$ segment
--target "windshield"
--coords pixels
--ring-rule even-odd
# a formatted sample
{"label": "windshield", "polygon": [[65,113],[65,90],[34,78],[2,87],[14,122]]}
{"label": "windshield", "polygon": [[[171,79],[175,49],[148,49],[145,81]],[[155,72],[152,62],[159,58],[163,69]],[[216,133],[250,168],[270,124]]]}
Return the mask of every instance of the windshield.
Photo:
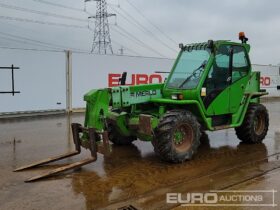
{"label": "windshield", "polygon": [[168,88],[195,89],[198,84],[202,75],[204,69],[207,63],[210,56],[210,49],[206,49],[194,50],[196,49],[188,51],[184,51],[181,55],[177,64],[174,69],[173,73],[169,79],[167,85]]}

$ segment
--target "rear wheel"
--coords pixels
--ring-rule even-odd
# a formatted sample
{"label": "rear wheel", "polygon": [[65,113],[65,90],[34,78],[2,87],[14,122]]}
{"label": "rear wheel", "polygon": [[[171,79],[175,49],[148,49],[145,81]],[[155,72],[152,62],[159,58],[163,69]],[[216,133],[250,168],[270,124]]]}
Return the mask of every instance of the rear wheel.
{"label": "rear wheel", "polygon": [[113,144],[118,145],[127,145],[131,144],[135,139],[136,141],[136,137],[132,136],[125,136],[121,135],[119,131],[117,130],[113,124],[109,124],[108,127],[108,131],[109,139]]}
{"label": "rear wheel", "polygon": [[172,110],[174,111],[169,111],[164,115],[155,131],[155,136],[152,142],[154,147],[155,153],[160,156],[163,160],[176,163],[185,161],[192,158],[193,154],[195,154],[200,143],[200,138],[201,134],[200,130],[200,126],[195,117],[191,112],[182,110]]}
{"label": "rear wheel", "polygon": [[261,104],[257,104],[253,103],[249,105],[249,106],[243,122],[241,126],[236,128],[236,133],[238,137],[242,142],[247,143],[258,143],[262,142],[266,135],[268,130],[269,122],[269,118],[268,113],[266,107]]}

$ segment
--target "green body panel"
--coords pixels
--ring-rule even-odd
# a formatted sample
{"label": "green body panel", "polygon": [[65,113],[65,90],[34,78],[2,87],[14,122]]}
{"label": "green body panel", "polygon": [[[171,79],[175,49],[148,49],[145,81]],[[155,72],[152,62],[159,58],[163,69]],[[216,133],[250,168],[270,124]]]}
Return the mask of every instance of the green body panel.
{"label": "green body panel", "polygon": [[[248,75],[244,77],[232,84],[229,89],[230,94],[229,101],[229,113],[236,113],[240,106],[240,104],[244,95],[245,89],[249,79],[251,75]],[[254,90],[257,91],[259,90]]]}
{"label": "green body panel", "polygon": [[[238,75],[231,74],[235,82],[231,83],[223,90],[218,94],[210,104],[206,106],[202,94],[202,89],[215,60],[215,52],[221,45],[242,46],[248,54],[250,50],[250,45],[237,43],[226,41],[216,41],[208,60],[204,68],[199,81],[196,87],[191,89],[171,88],[167,86],[185,49],[181,50],[176,60],[169,76],[165,83],[161,84],[155,84],[131,86],[121,86],[110,88],[90,91],[84,98],[87,104],[85,123],[85,127],[92,127],[101,130],[105,129],[104,118],[108,121],[113,122],[120,134],[124,136],[137,136],[140,140],[150,141],[153,137],[153,131],[157,126],[161,118],[168,110],[179,109],[188,110],[194,114],[203,127],[207,130],[213,131],[218,129],[236,127],[240,126],[242,123],[249,104],[253,102],[259,102],[259,97],[266,94],[260,92],[260,72],[252,72],[251,67],[248,70],[248,74],[235,81]],[[224,126],[217,127],[213,126],[213,117],[227,114],[231,119],[230,123]],[[189,48],[193,49],[206,47],[206,43],[200,43],[198,44],[188,45],[184,48]],[[180,140],[180,135],[178,132],[176,139]],[[180,99],[176,98],[180,94]],[[148,132],[150,128],[151,132]]]}
{"label": "green body panel", "polygon": [[109,104],[111,97],[110,90],[108,89],[102,89],[98,90],[93,90],[88,93],[84,96],[84,99],[87,103],[86,108],[86,113],[84,125],[85,127],[94,128],[100,131],[104,129],[104,117],[105,119],[108,115],[109,109]]}
{"label": "green body panel", "polygon": [[226,88],[222,93],[217,96],[217,97],[211,104],[207,109],[206,114],[210,116],[215,115],[220,115],[229,113],[230,109],[229,107],[230,105],[230,88]]}
{"label": "green body panel", "polygon": [[149,101],[150,99],[155,98],[160,98],[162,97],[161,90],[163,86],[163,84],[150,84],[146,85],[130,86],[125,86],[113,87],[112,90],[112,98],[113,102],[112,104],[113,108],[130,107],[131,105],[145,103]]}
{"label": "green body panel", "polygon": [[246,86],[251,75],[247,75],[229,86],[220,94],[217,97],[214,101],[207,109],[207,115],[218,115],[232,113],[236,113],[239,108],[241,99],[243,98]]}

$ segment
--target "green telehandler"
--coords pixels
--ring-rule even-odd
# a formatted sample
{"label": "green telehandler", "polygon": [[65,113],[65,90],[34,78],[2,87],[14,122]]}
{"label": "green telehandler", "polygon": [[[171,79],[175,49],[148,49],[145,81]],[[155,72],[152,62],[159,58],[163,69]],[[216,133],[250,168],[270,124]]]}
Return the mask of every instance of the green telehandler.
{"label": "green telehandler", "polygon": [[37,162],[33,164],[16,169],[18,171],[69,157],[81,153],[81,147],[90,149],[92,157],[54,170],[26,181],[32,181],[46,177],[93,162],[97,159],[97,151],[104,154],[110,151],[109,141],[114,144],[121,145],[131,144],[134,140],[151,141],[155,152],[161,159],[174,163],[179,163],[192,158],[200,144],[200,136],[205,130],[212,131],[231,128],[235,128],[237,136],[243,143],[261,143],[268,131],[269,121],[267,109],[259,101],[259,97],[268,94],[260,89],[260,73],[252,71],[249,55],[250,47],[244,34],[242,31],[239,35],[240,43],[222,40],[218,41],[209,40],[209,42],[184,45],[180,44],[180,52],[168,77],[163,84],[154,84],[130,86],[125,86],[126,74],[125,72],[120,80],[120,86],[94,90],[87,93],[83,98],[87,102],[84,126],[73,122],[72,129],[74,142],[76,147],[76,151]]}

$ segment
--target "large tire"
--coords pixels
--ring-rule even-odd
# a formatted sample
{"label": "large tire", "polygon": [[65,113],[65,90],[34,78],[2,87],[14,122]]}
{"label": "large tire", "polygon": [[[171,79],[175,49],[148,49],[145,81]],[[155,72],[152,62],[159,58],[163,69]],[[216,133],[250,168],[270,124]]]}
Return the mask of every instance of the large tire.
{"label": "large tire", "polygon": [[267,133],[269,124],[269,116],[267,110],[265,106],[261,104],[252,103],[249,106],[242,124],[240,127],[235,128],[237,137],[243,142],[246,143],[261,143],[265,137]]}
{"label": "large tire", "polygon": [[155,153],[160,156],[160,158],[166,161],[174,163],[179,163],[191,159],[194,154],[195,154],[200,143],[200,138],[201,134],[200,129],[200,125],[196,119],[196,118],[191,112],[183,110],[173,110],[167,112],[160,121],[155,131],[154,138],[152,142],[154,149]]}
{"label": "large tire", "polygon": [[113,144],[118,145],[127,145],[131,144],[135,139],[136,141],[136,137],[132,136],[124,136],[120,134],[113,124],[109,124],[108,127],[108,131],[109,139]]}

